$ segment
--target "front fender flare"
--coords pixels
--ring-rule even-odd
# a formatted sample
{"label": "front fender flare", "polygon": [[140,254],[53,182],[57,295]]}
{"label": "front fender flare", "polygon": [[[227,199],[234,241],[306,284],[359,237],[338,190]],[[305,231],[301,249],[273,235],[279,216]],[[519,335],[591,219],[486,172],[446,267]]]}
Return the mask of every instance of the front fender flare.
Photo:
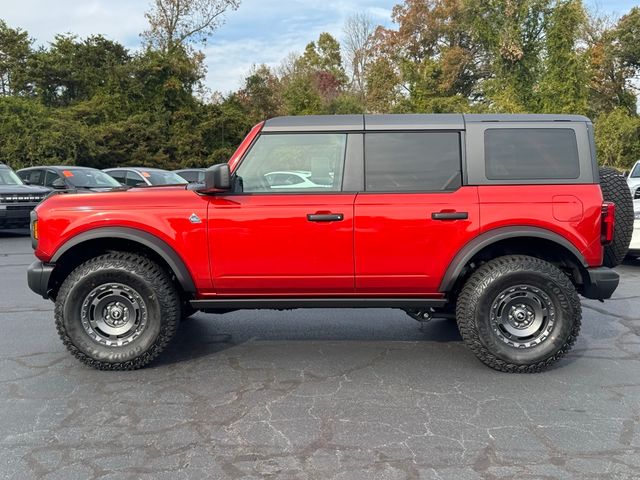
{"label": "front fender flare", "polygon": [[158,254],[169,266],[175,275],[183,290],[188,293],[196,293],[196,288],[193,279],[183,260],[170,245],[158,237],[147,232],[133,228],[123,227],[101,227],[86,231],[75,236],[62,245],[55,253],[51,259],[51,263],[55,263],[67,252],[74,247],[91,240],[114,238],[127,240],[141,244]]}

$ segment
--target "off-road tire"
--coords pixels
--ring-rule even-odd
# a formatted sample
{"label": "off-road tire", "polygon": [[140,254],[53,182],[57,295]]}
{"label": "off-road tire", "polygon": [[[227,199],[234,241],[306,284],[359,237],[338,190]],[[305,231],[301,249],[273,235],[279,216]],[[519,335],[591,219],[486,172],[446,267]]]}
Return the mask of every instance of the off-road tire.
{"label": "off-road tire", "polygon": [[[55,322],[58,333],[67,349],[78,359],[89,366],[101,370],[132,370],[142,368],[154,360],[165,348],[175,335],[180,320],[181,302],[175,285],[166,271],[151,260],[143,256],[126,252],[113,252],[93,258],[77,267],[64,281],[57,296],[55,306]],[[90,336],[83,325],[83,302],[90,298],[91,292],[101,285],[116,283],[135,289],[144,305],[146,322],[145,327],[129,344],[121,346],[108,346],[100,343]]]}
{"label": "off-road tire", "polygon": [[[543,371],[555,363],[571,349],[579,333],[581,322],[581,305],[575,288],[567,276],[555,266],[545,261],[529,256],[514,255],[496,258],[483,265],[470,276],[458,297],[456,313],[458,327],[465,343],[482,362],[496,370],[512,373],[535,373]],[[526,348],[519,348],[506,344],[492,328],[491,311],[492,305],[504,290],[520,284],[529,285],[543,292],[551,302],[554,321],[547,336],[537,345]]]}
{"label": "off-road tire", "polygon": [[600,183],[604,201],[614,202],[616,205],[616,213],[613,243],[604,247],[604,265],[611,268],[615,267],[622,263],[625,257],[628,253],[629,245],[633,234],[634,216],[633,200],[626,180],[617,170],[607,167],[600,167]]}

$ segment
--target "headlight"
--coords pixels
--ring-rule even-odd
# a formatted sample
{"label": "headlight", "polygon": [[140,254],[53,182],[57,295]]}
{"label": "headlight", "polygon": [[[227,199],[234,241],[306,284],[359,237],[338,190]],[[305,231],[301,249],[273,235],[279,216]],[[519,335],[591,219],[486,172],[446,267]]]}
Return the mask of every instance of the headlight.
{"label": "headlight", "polygon": [[640,211],[635,211],[634,213],[634,217],[636,220],[640,220]]}

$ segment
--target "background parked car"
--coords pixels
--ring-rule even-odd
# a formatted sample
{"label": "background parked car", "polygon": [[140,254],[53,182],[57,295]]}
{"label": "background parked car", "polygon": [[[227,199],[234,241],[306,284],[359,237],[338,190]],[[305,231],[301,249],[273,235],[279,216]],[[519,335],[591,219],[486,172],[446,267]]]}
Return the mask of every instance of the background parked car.
{"label": "background parked car", "polygon": [[640,199],[640,161],[638,161],[631,170],[628,176],[627,181],[632,194],[635,200]]}
{"label": "background parked car", "polygon": [[189,183],[184,178],[173,172],[161,169],[147,168],[130,167],[126,168],[115,168],[102,170],[121,184],[132,187],[172,185],[181,185]]}
{"label": "background parked car", "polygon": [[41,187],[25,185],[19,177],[6,165],[0,163],[0,229],[28,227],[30,219],[30,213],[33,208],[49,194],[49,190]]}
{"label": "background parked car", "polygon": [[[634,201],[634,227],[633,234],[629,249],[629,255],[635,257],[640,257],[640,199]],[[640,186],[636,188],[640,190]]]}
{"label": "background parked car", "polygon": [[204,182],[205,176],[205,169],[201,168],[193,168],[189,169],[174,170],[174,172],[186,180],[190,183],[200,183]]}
{"label": "background parked car", "polygon": [[84,193],[109,191],[122,186],[108,175],[97,169],[85,167],[69,166],[45,166],[43,167],[33,167],[22,169],[17,172],[18,176],[28,185],[33,185],[42,186],[50,190]]}

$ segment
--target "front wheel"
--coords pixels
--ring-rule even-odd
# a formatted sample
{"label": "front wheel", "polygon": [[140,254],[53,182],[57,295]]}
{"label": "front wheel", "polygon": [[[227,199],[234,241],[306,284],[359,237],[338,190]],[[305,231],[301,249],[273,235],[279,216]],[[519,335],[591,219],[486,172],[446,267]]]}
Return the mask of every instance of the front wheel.
{"label": "front wheel", "polygon": [[55,317],[58,333],[68,350],[84,363],[100,370],[132,370],[145,366],[158,356],[174,336],[180,319],[181,305],[177,290],[167,272],[146,257],[130,253],[116,252],[99,256],[84,263],[75,269],[63,283],[57,296],[55,308]]}
{"label": "front wheel", "polygon": [[542,371],[556,362],[570,350],[578,335],[581,323],[581,305],[575,288],[567,276],[555,266],[538,258],[514,255],[497,258],[481,266],[469,279],[463,288],[457,303],[456,314],[459,330],[466,344],[482,362],[494,369],[506,372],[532,373]]}

